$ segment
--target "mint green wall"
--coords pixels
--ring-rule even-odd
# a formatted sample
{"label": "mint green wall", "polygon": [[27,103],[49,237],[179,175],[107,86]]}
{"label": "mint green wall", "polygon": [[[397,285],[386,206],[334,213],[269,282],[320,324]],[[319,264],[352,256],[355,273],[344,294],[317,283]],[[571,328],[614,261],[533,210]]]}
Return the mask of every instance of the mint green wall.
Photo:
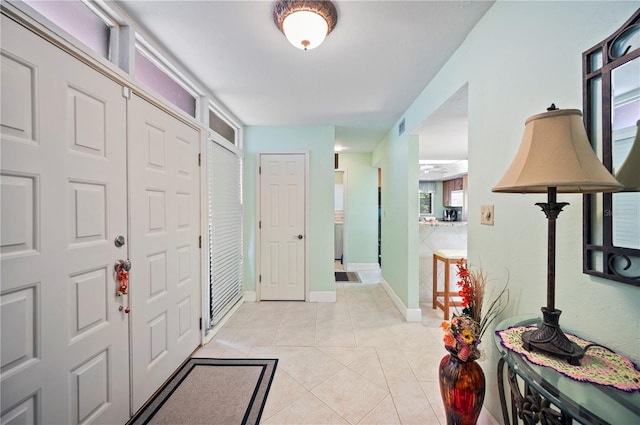
{"label": "mint green wall", "polygon": [[[540,315],[539,308],[546,304],[546,219],[535,203],[545,201],[545,195],[494,194],[490,191],[507,169],[520,143],[526,117],[543,112],[553,101],[560,108],[582,108],[581,54],[620,27],[640,5],[639,1],[617,2],[521,2],[497,1],[486,14],[455,53],[405,113],[406,127],[410,133],[465,83],[469,83],[469,175],[468,198],[469,207],[468,250],[470,262],[481,265],[494,277],[489,284],[498,285],[506,281],[508,272],[511,297],[509,308],[501,318],[528,313]],[[582,274],[582,196],[561,194],[558,201],[571,203],[557,219],[556,306],[562,310],[561,325],[588,339],[597,341],[638,362],[640,358],[640,333],[619,324],[640,323],[640,288]],[[501,418],[494,374],[498,357],[489,337],[482,347],[489,354],[483,364],[488,384],[485,405],[496,418]],[[479,225],[481,204],[495,204],[495,226]],[[388,150],[404,141],[393,138],[378,148]],[[398,190],[400,181],[392,182]]]}
{"label": "mint green wall", "polygon": [[339,170],[346,170],[346,201],[344,242],[345,254],[344,262],[347,264],[352,263],[362,263],[377,264],[377,221],[378,217],[377,196],[377,168],[373,167],[371,163],[372,153],[339,153]]}
{"label": "mint green wall", "polygon": [[416,136],[408,136],[407,132],[400,138],[391,138],[389,134],[378,146],[374,152],[372,162],[382,169],[382,242],[381,246],[382,264],[382,276],[407,308],[419,308],[418,277],[418,252],[419,248],[418,207],[418,140]]}
{"label": "mint green wall", "polygon": [[286,127],[274,126],[257,126],[244,128],[243,186],[244,218],[244,268],[243,281],[245,290],[255,291],[257,278],[256,250],[257,236],[257,217],[256,194],[258,153],[308,152],[309,162],[308,174],[309,178],[308,220],[307,229],[308,287],[310,291],[335,291],[333,254],[334,246],[333,211],[334,203],[334,151],[335,129],[331,126]]}

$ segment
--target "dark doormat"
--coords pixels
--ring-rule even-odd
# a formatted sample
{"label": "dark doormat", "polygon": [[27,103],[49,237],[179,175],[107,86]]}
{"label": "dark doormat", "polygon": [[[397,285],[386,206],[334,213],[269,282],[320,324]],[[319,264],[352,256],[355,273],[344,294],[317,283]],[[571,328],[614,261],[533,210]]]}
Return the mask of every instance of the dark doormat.
{"label": "dark doormat", "polygon": [[251,425],[259,423],[275,371],[278,359],[226,359],[190,358],[126,425],[161,424],[236,424]]}
{"label": "dark doormat", "polygon": [[338,282],[360,282],[360,280],[356,272],[350,272],[336,271],[335,274],[335,281]]}

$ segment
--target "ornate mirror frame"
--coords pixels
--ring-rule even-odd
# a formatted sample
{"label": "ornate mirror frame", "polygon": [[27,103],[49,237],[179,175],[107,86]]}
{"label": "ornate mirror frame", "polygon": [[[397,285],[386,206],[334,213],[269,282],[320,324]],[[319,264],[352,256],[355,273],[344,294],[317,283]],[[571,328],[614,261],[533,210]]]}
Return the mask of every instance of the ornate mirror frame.
{"label": "ornate mirror frame", "polygon": [[[614,170],[614,156],[613,152],[614,140],[612,121],[614,111],[612,77],[614,70],[640,57],[640,8],[622,27],[600,43],[582,54],[583,75],[583,106],[585,126],[595,151],[609,171]],[[614,219],[616,215],[614,199],[615,194],[606,193],[602,194],[588,194],[583,196],[583,273],[633,285],[640,286],[640,246],[634,247],[615,246],[614,237]],[[636,191],[633,196],[640,196]],[[617,211],[618,216],[624,213]],[[637,225],[640,229],[640,218]],[[635,119],[640,120],[640,115]]]}

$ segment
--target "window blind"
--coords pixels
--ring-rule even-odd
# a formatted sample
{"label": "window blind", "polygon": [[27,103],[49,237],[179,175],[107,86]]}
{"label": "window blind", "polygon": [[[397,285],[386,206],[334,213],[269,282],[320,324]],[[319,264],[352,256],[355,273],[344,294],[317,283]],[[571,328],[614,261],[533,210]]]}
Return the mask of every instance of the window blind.
{"label": "window blind", "polygon": [[241,159],[239,155],[222,146],[214,141],[210,140],[208,152],[208,174],[209,270],[210,304],[210,323],[211,327],[218,323],[221,319],[242,296],[242,211],[241,188]]}
{"label": "window blind", "polygon": [[419,181],[419,192],[422,193],[436,193],[436,183],[431,181]]}

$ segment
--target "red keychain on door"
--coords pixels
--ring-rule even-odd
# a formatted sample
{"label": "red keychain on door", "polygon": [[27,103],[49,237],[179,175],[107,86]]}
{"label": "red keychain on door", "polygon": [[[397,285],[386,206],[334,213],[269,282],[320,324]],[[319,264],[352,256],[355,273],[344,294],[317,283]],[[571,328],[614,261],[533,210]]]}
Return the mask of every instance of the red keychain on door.
{"label": "red keychain on door", "polygon": [[116,265],[115,269],[118,281],[121,283],[116,293],[117,297],[118,296],[124,295],[128,293],[128,283],[129,273],[123,266],[124,262]]}
{"label": "red keychain on door", "polygon": [[[115,270],[117,279],[120,283],[116,295],[119,296],[126,295],[128,292],[128,284],[130,263],[129,260],[125,261],[120,260],[116,265]],[[124,312],[128,314],[130,311],[130,307],[124,308]],[[120,306],[120,310],[122,311],[124,307]]]}

